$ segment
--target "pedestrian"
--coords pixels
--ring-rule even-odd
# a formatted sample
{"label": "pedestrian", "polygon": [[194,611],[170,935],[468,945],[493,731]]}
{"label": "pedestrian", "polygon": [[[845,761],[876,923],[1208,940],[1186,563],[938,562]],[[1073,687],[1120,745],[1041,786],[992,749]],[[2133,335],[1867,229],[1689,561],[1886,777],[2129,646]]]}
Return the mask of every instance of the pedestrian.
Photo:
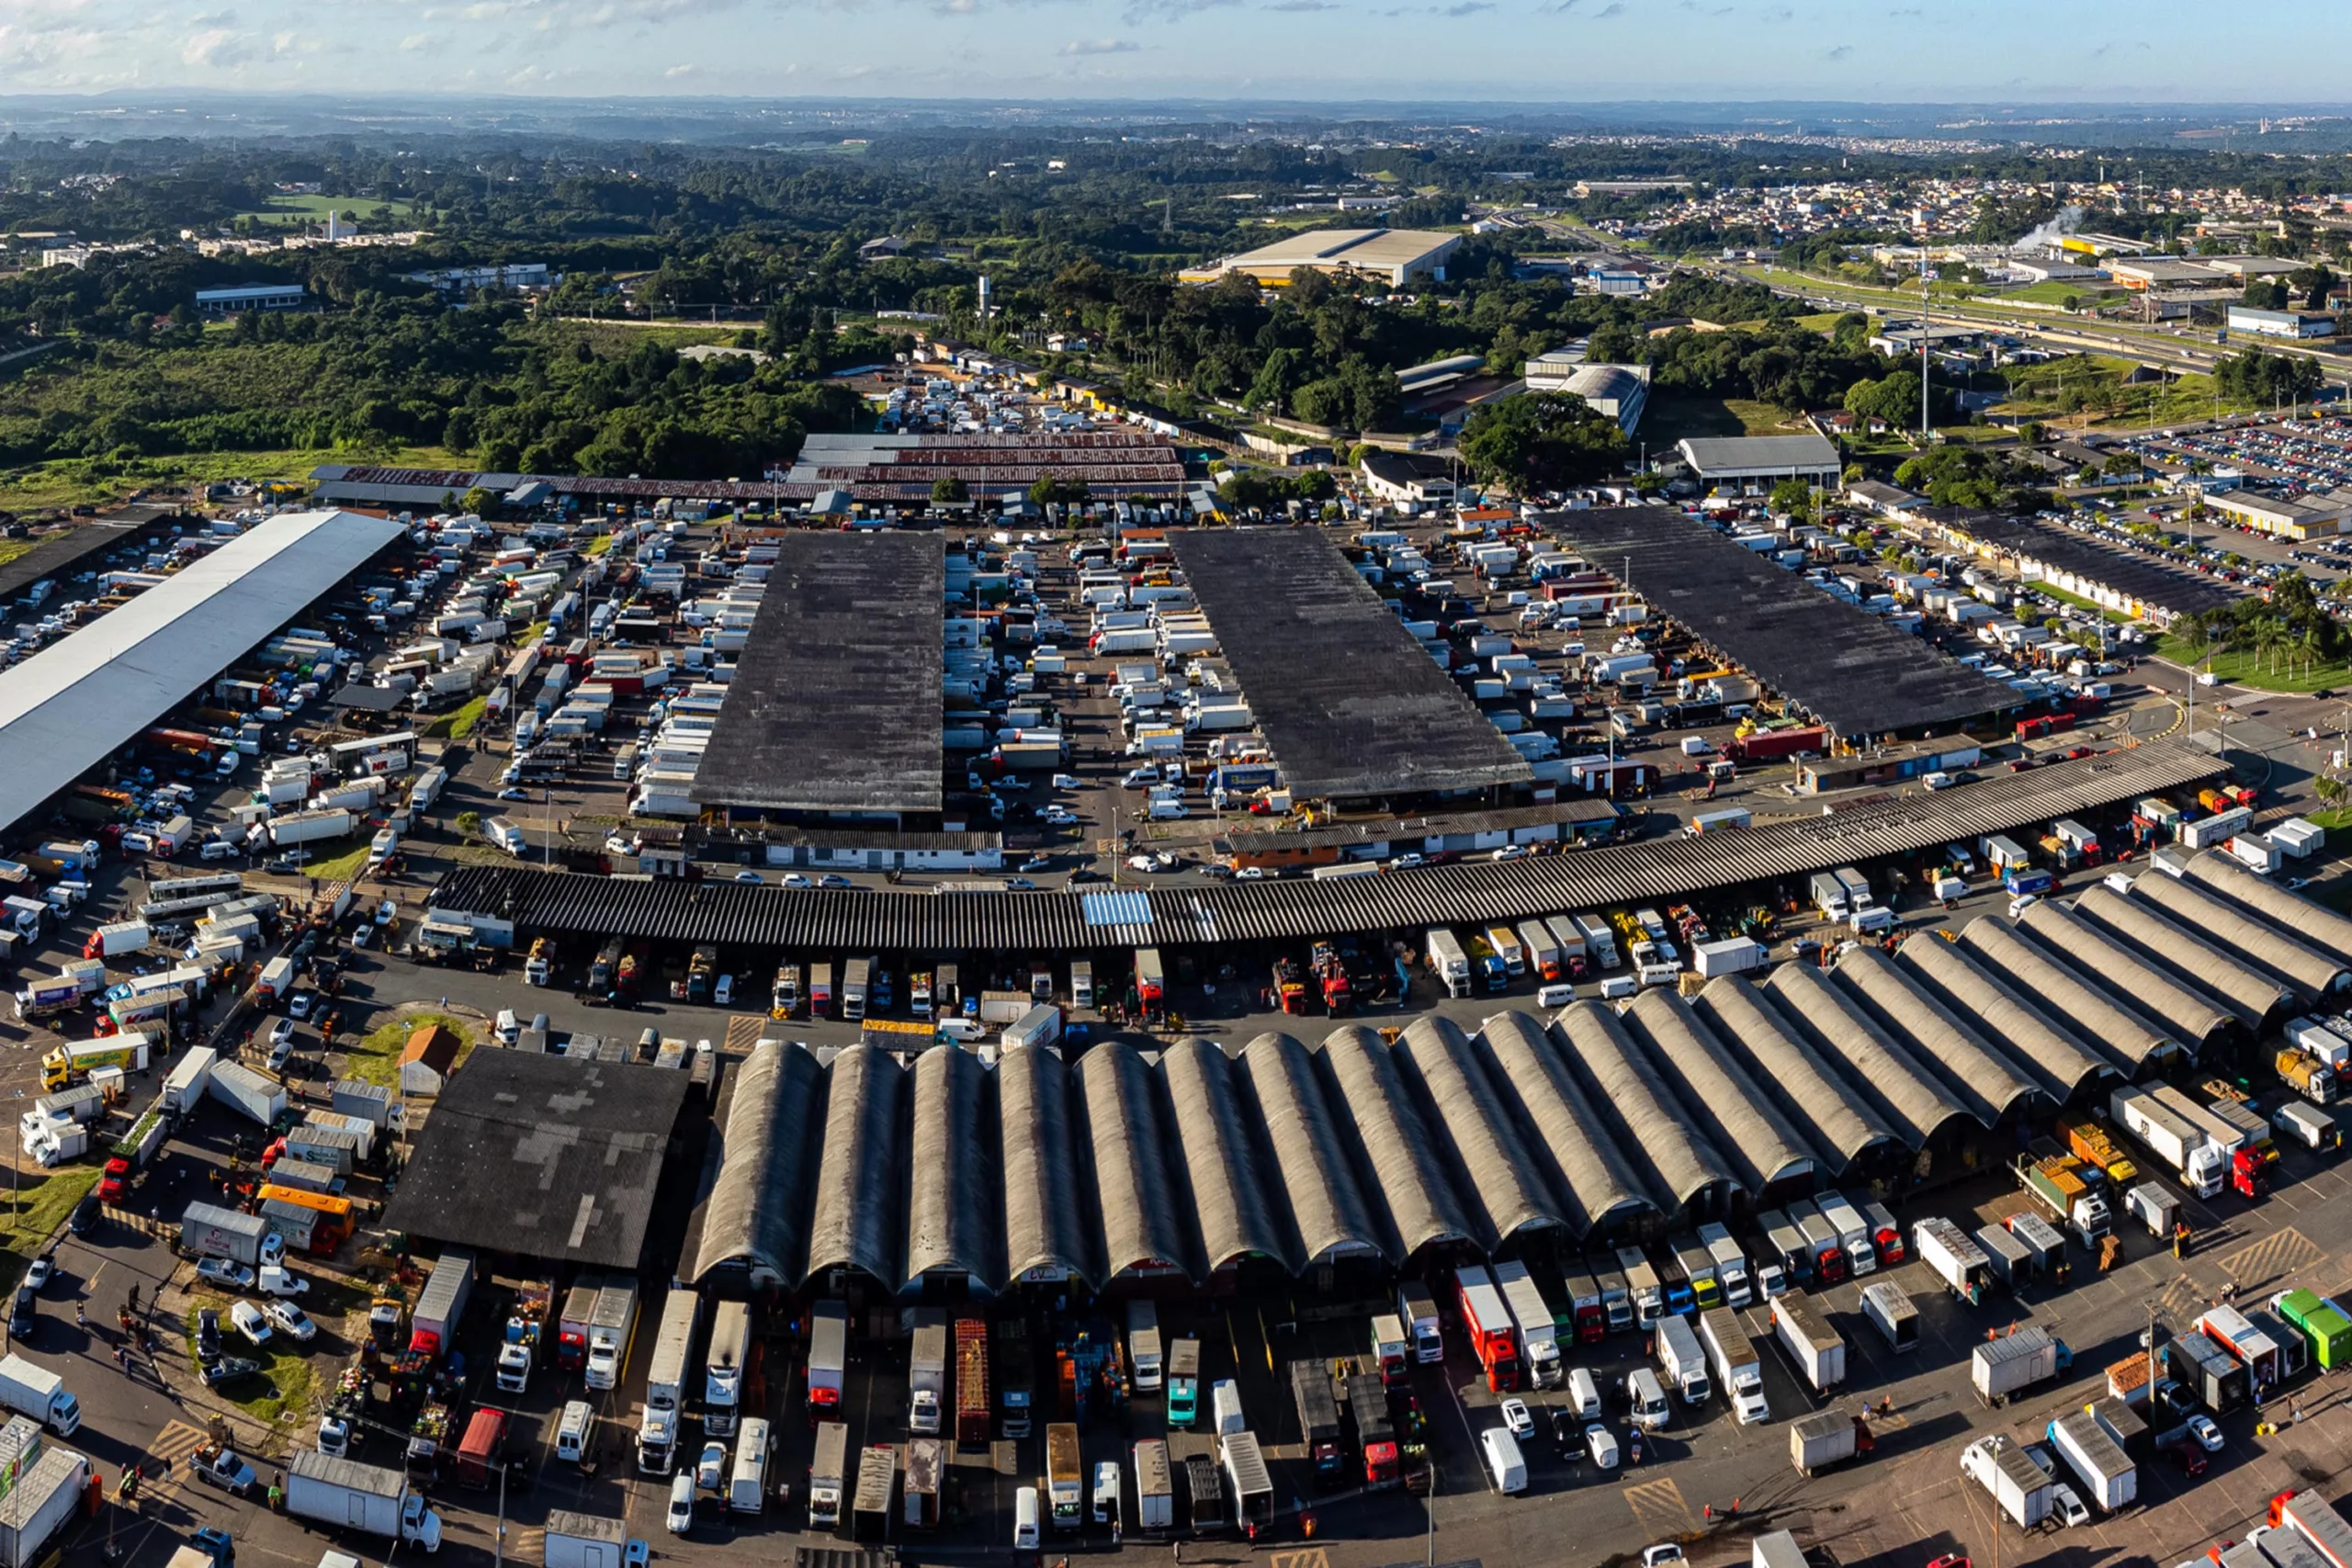
{"label": "pedestrian", "polygon": [[86,1329],[87,1323],[85,1307],[81,1303],[77,1303],[75,1309],[75,1316],[77,1328]]}

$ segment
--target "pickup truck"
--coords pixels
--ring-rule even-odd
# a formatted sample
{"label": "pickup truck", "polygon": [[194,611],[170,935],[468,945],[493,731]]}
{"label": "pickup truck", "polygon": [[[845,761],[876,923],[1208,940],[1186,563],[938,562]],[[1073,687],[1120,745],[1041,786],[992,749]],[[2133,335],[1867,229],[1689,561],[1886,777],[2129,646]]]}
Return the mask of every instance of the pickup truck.
{"label": "pickup truck", "polygon": [[187,1461],[197,1478],[237,1496],[244,1496],[255,1482],[256,1472],[232,1450],[215,1445],[201,1449]]}

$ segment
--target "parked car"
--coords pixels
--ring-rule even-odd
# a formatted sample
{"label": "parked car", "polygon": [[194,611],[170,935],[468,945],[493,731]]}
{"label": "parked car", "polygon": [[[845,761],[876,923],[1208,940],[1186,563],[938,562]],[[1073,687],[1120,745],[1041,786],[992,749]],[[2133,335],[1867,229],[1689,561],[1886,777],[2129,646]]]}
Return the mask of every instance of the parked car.
{"label": "parked car", "polygon": [[232,1259],[207,1258],[198,1262],[196,1271],[198,1279],[220,1289],[240,1291],[253,1288],[255,1277],[252,1269]]}
{"label": "parked car", "polygon": [[266,1345],[274,1336],[271,1325],[263,1311],[251,1301],[241,1300],[232,1304],[230,1312],[232,1325],[254,1347],[259,1348]]}

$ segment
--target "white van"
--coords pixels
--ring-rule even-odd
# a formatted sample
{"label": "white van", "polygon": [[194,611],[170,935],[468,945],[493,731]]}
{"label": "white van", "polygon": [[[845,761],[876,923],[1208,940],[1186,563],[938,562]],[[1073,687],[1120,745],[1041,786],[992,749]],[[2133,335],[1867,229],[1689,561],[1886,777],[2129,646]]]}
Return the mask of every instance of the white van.
{"label": "white van", "polygon": [[1651,1369],[1645,1367],[1634,1370],[1626,1377],[1625,1387],[1630,1404],[1633,1423],[1642,1430],[1657,1430],[1666,1426],[1671,1416],[1664,1389],[1657,1376]]}
{"label": "white van", "polygon": [[1148,810],[1148,818],[1155,819],[1178,819],[1188,817],[1188,809],[1180,800],[1159,799],[1151,802]]}
{"label": "white van", "polygon": [[561,1460],[578,1463],[586,1450],[594,1419],[593,1406],[585,1401],[571,1401],[562,1409],[556,1447],[557,1456]]}
{"label": "white van", "polygon": [[1479,1436],[1481,1455],[1491,1486],[1498,1493],[1510,1495],[1524,1491],[1527,1485],[1526,1467],[1518,1442],[1507,1427],[1497,1427],[1485,1429]]}
{"label": "white van", "polygon": [[1601,1403],[1597,1382],[1588,1369],[1579,1367],[1571,1370],[1566,1383],[1571,1407],[1578,1419],[1590,1420],[1599,1418],[1601,1413]]}
{"label": "white van", "polygon": [[1243,1432],[1248,1429],[1241,1404],[1237,1383],[1233,1379],[1217,1380],[1213,1386],[1212,1404],[1216,1434],[1221,1436]]}
{"label": "white van", "polygon": [[727,1502],[731,1512],[755,1514],[764,1510],[764,1473],[770,1444],[770,1423],[763,1418],[746,1417],[741,1423]]}
{"label": "white van", "polygon": [[1120,1467],[1116,1461],[1103,1461],[1096,1465],[1091,1499],[1092,1522],[1098,1526],[1108,1526],[1119,1520],[1122,1489]]}
{"label": "white van", "polygon": [[226,840],[209,840],[199,847],[198,859],[204,862],[216,862],[232,858],[241,852],[241,846]]}
{"label": "white van", "polygon": [[1566,1007],[1575,1001],[1575,988],[1572,983],[1555,983],[1540,987],[1536,998],[1539,1007],[1546,1008]]}
{"label": "white van", "polygon": [[1640,989],[1640,983],[1634,976],[1620,975],[1603,977],[1600,983],[1599,993],[1603,1000],[1622,999],[1636,995]]}
{"label": "white van", "polygon": [[1012,1543],[1013,1550],[1020,1552],[1035,1552],[1040,1545],[1038,1490],[1034,1486],[1023,1486],[1017,1490],[1015,1499],[1015,1517]]}

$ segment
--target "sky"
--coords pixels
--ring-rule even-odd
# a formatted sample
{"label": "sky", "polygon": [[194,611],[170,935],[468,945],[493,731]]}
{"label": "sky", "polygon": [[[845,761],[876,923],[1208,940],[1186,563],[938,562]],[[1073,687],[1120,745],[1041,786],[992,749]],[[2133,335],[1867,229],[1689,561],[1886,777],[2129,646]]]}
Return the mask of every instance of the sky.
{"label": "sky", "polygon": [[2329,103],[2343,98],[2332,51],[2248,44],[2309,31],[2309,0],[2243,0],[2220,11],[2175,0],[1969,0],[1934,5],[1891,0],[0,0],[0,93],[209,90],[634,96],[1352,99],[1383,95],[1421,102],[1746,99],[1925,102]]}

